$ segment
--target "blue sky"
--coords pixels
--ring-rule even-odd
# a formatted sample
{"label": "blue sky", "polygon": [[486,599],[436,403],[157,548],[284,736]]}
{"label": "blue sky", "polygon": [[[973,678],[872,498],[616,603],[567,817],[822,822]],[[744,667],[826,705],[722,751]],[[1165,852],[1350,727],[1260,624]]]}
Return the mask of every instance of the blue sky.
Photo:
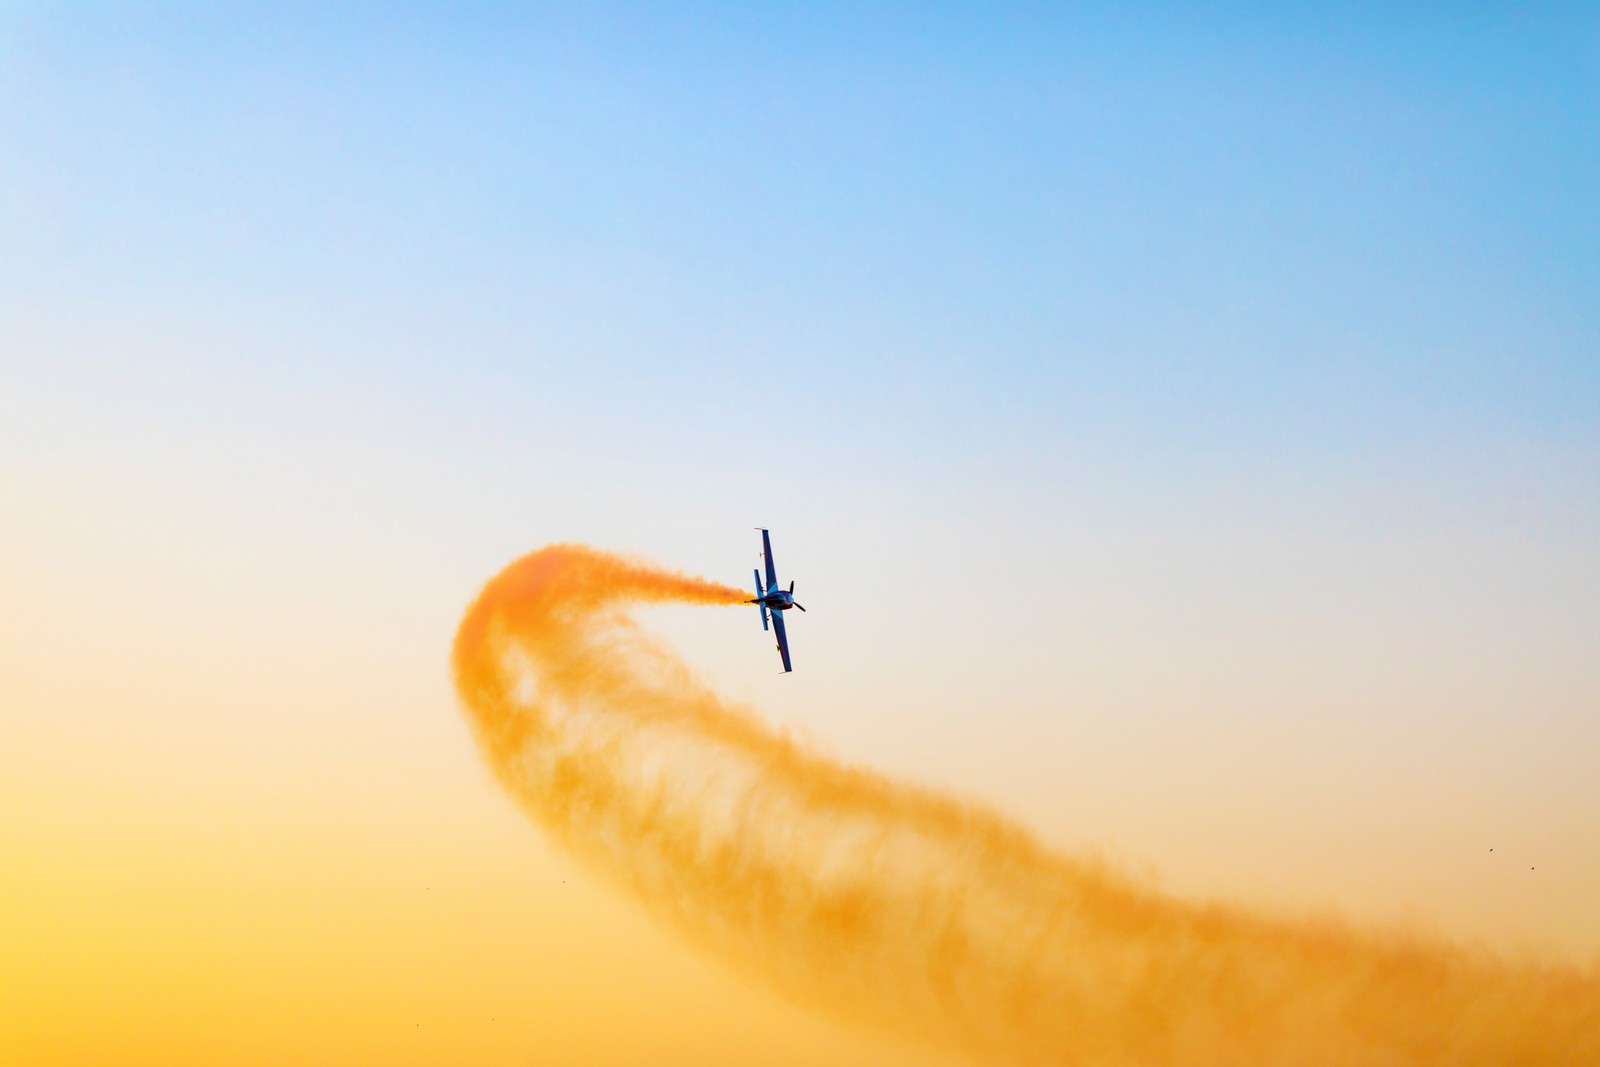
{"label": "blue sky", "polygon": [[[731,409],[783,401],[872,448],[922,434],[927,449],[1041,447],[1341,449],[1490,434],[1591,444],[1598,419],[1600,106],[1593,11],[1239,13],[1222,20],[1159,5],[1113,14],[826,9],[801,15],[727,8],[345,12],[15,11],[9,20],[7,287],[22,310],[106,294],[149,308],[205,306],[342,341],[316,356],[379,388],[525,390],[560,382],[610,432],[659,428],[654,402],[711,395]],[[439,360],[452,338],[476,358]]]}

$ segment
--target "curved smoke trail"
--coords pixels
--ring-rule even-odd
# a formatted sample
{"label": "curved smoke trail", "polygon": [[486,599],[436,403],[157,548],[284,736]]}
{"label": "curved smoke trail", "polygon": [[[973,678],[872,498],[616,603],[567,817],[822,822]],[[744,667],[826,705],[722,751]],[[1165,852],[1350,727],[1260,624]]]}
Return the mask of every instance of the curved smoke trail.
{"label": "curved smoke trail", "polygon": [[1050,850],[1020,827],[980,807],[833,762],[706,689],[670,651],[646,637],[625,613],[629,605],[648,602],[738,603],[745,592],[569,543],[523,556],[487,584],[460,624],[452,655],[456,685],[487,758],[504,786],[551,836],[709,951],[754,970],[792,996],[999,1062],[1024,1064],[1409,1067],[1600,1064],[1600,975],[1575,969],[1520,966],[1457,947],[1361,932],[1333,922],[1272,920],[1241,908],[1186,903],[1124,879],[1094,863]]}

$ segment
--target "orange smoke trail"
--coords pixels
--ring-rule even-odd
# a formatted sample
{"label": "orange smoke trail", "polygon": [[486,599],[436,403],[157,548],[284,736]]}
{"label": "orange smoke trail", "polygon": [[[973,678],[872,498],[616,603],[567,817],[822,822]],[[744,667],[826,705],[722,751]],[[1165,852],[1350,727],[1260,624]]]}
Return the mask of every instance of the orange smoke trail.
{"label": "orange smoke trail", "polygon": [[630,603],[650,602],[738,603],[747,593],[571,544],[548,547],[514,562],[486,586],[463,619],[452,651],[455,681],[477,736],[499,780],[550,835],[709,951],[759,973],[790,995],[1000,1063],[1209,1067],[1402,1067],[1600,1064],[1600,975],[1575,969],[1513,965],[1477,951],[1355,930],[1334,922],[1278,920],[1240,908],[1179,902],[1086,860],[1051,851],[1024,830],[985,809],[826,759],[708,691],[672,653],[647,638],[625,614]]}

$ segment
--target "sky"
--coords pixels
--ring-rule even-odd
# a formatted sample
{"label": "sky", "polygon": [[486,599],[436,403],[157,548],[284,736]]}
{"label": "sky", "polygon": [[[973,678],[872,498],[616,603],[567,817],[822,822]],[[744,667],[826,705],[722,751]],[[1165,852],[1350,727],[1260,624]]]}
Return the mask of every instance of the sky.
{"label": "sky", "polygon": [[0,878],[0,1060],[53,1063],[944,1064],[943,1054],[819,1016],[702,957],[543,838],[500,792],[480,760],[449,683],[448,645],[479,586],[522,551],[577,540],[742,584],[765,525],[808,613],[789,625],[797,671],[784,677],[751,609],[653,607],[640,615],[714,686],[842,759],[993,805],[1065,850],[1096,850],[1182,894],[1394,924],[1541,960],[1600,958],[1600,491],[1600,10],[1595,7],[1243,5],[1223,15],[1192,5],[526,5],[108,5],[0,4]]}

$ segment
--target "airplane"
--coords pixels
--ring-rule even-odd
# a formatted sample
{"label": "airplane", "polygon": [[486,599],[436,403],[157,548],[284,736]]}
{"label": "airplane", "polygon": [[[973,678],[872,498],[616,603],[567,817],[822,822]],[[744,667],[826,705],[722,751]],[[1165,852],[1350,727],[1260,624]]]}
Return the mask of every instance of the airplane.
{"label": "airplane", "polygon": [[769,629],[768,620],[770,609],[771,629],[776,630],[777,644],[785,672],[791,672],[792,668],[784,621],[781,613],[792,607],[805,612],[805,608],[793,599],[794,582],[790,581],[788,591],[779,588],[770,543],[769,531],[765,528],[760,528],[762,535],[766,582],[764,586],[761,569],[755,571],[756,597],[744,603],[759,605],[763,629]]}

